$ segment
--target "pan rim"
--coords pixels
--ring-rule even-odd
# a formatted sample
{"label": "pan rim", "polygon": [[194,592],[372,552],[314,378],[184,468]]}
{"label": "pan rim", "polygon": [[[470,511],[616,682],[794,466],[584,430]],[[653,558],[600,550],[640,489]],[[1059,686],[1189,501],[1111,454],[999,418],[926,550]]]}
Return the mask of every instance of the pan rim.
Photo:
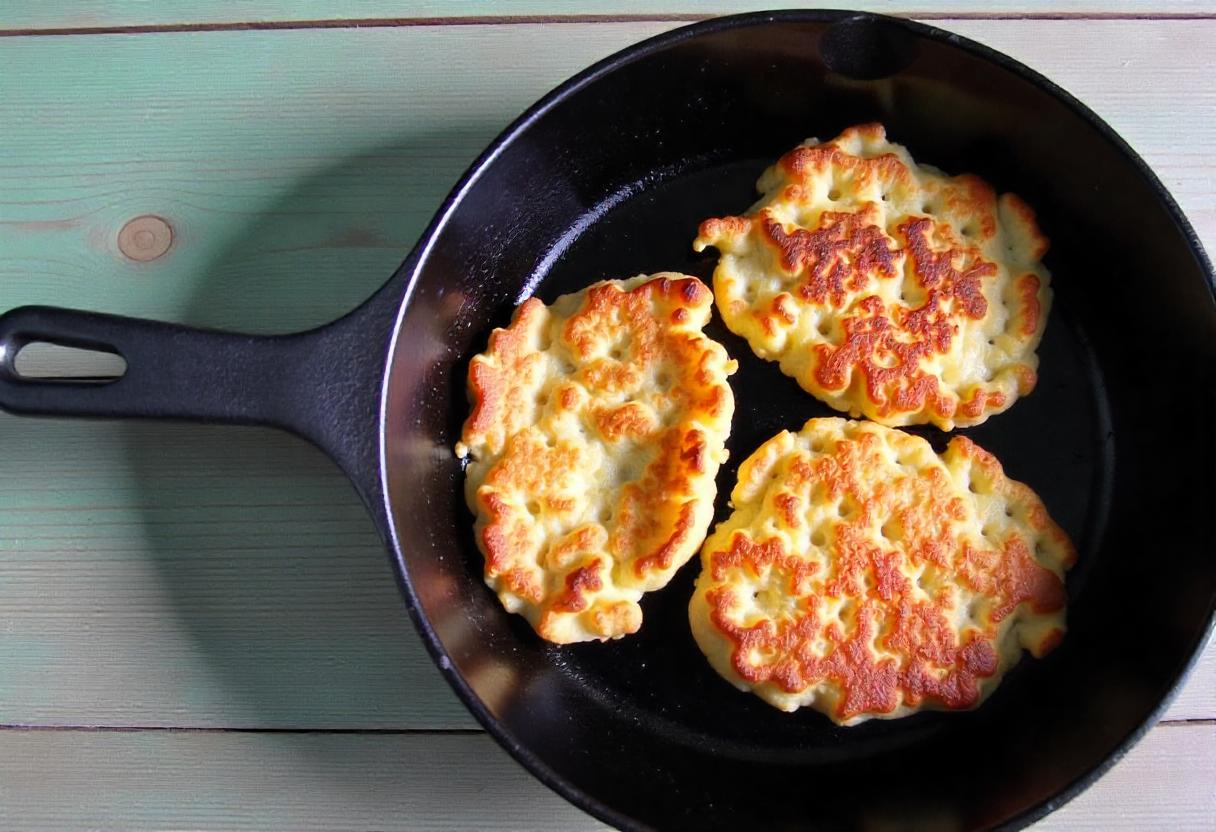
{"label": "pan rim", "polygon": [[[390,379],[404,319],[416,286],[436,240],[462,200],[496,158],[538,119],[594,81],[638,60],[695,37],[728,30],[768,24],[797,23],[835,23],[846,20],[878,20],[971,55],[1014,74],[1054,97],[1080,118],[1126,158],[1154,192],[1185,240],[1206,278],[1210,300],[1216,306],[1216,272],[1195,231],[1171,194],[1144,159],[1107,123],[1079,99],[1037,71],[999,51],[964,36],[919,21],[876,13],[831,9],[756,12],[716,17],[660,33],[621,49],[565,80],[539,99],[498,134],[461,175],[395,276],[406,278],[385,359],[379,407],[379,480],[383,513],[394,572],[410,616],[435,664],[466,708],[493,739],[534,777],[578,808],[622,830],[644,830],[650,827],[575,787],[522,743],[494,716],[456,668],[422,608],[405,563],[390,494],[387,423]],[[996,829],[1020,830],[1067,804],[1093,784],[1121,759],[1156,725],[1177,696],[1216,630],[1216,595],[1187,657],[1159,703],[1101,759],[1053,795],[1004,820]]]}

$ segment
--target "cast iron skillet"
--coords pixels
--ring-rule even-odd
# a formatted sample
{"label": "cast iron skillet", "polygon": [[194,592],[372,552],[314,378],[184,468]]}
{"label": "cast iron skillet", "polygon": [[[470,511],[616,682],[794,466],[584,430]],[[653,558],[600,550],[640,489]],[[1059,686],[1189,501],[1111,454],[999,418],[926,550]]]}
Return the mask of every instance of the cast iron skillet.
{"label": "cast iron skillet", "polygon": [[[1210,265],[1172,199],[1140,159],[1094,114],[1041,76],[985,47],[928,26],[869,15],[820,11],[734,16],[679,29],[627,49],[566,82],[510,126],[471,167],[395,277],[361,308],[329,326],[289,337],[249,337],[65,310],[24,307],[0,318],[0,404],[13,412],[81,416],[137,416],[276,425],[299,433],[325,448],[352,478],[388,542],[410,613],[442,671],[477,719],[529,770],[576,804],[619,827],[962,828],[1025,825],[1073,797],[1122,755],[1159,716],[1211,628],[1216,588],[1211,508],[1216,462],[1210,430],[1216,362],[1216,318]],[[953,172],[973,171],[1034,204],[1049,238],[1056,299],[1041,352],[1041,380],[1034,394],[967,434],[1001,458],[1012,476],[1033,486],[1079,546],[1080,561],[1068,578],[1070,631],[1059,649],[1042,661],[1025,659],[980,710],[837,728],[816,713],[783,714],[719,680],[694,646],[685,616],[696,564],[645,601],[642,633],[613,643],[556,647],[542,643],[486,589],[461,494],[462,470],[450,450],[467,410],[463,387],[467,362],[522,298],[537,292],[545,301],[596,280],[673,268],[709,278],[715,257],[691,254],[690,243],[701,218],[745,209],[762,168],[801,139],[877,119],[919,159]],[[719,516],[737,464],[769,435],[829,412],[717,324],[712,331],[739,360],[731,463],[721,472]],[[16,374],[12,358],[32,339],[117,351],[129,362],[125,377],[108,384],[34,382]],[[921,430],[940,449],[946,436]]]}

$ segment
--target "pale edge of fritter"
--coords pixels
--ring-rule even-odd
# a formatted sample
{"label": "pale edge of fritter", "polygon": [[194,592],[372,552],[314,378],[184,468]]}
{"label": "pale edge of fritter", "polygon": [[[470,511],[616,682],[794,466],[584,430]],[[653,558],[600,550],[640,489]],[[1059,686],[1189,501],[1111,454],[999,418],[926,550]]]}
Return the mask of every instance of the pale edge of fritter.
{"label": "pale edge of fritter", "polygon": [[[828,143],[810,139],[766,170],[756,185],[762,196],[746,215],[705,220],[693,245],[697,252],[714,245],[721,254],[713,279],[715,297],[725,323],[762,358],[778,361],[782,371],[832,408],[890,426],[931,423],[945,430],[979,424],[1033,390],[1037,380],[1037,353],[1051,304],[1050,276],[1041,261],[1048,247],[1029,206],[1012,193],[998,197],[988,184],[972,174],[950,177],[928,165],[918,165],[903,146],[889,142],[880,124],[851,127]],[[915,275],[913,252],[927,258],[953,248],[940,305],[954,331],[948,350],[937,350],[936,314],[909,315],[928,300],[927,288]],[[875,350],[873,317],[884,317],[896,340],[928,350],[902,358],[887,345]],[[953,284],[978,283],[983,299],[948,298]],[[869,297],[883,304],[878,316],[865,306]],[[817,261],[821,264],[810,289],[808,272]],[[860,289],[852,284],[859,269],[867,278]],[[845,318],[852,318],[853,333],[846,332]],[[977,320],[975,302],[986,306]]]}
{"label": "pale edge of fritter", "polygon": [[[809,420],[799,435],[783,430],[742,463],[732,497],[734,513],[714,530],[701,550],[702,569],[688,610],[694,638],[714,669],[727,681],[786,712],[809,706],[845,726],[876,718],[899,718],[923,709],[972,709],[985,701],[1025,648],[1038,658],[1057,645],[1065,630],[1064,572],[1077,558],[1071,543],[1030,488],[1006,477],[997,459],[964,437],[954,438],[940,459],[925,439],[871,423],[834,418]],[[934,644],[958,664],[926,662]],[[842,557],[844,550],[869,559],[854,572]],[[882,460],[879,470],[856,470],[866,458]],[[935,637],[924,635],[934,620],[947,629]],[[849,489],[849,482],[866,490],[859,501]],[[832,580],[845,582],[830,594],[824,585]],[[925,557],[950,560],[947,569]],[[987,593],[976,590],[971,581],[987,586]],[[819,625],[806,616],[812,607]]]}
{"label": "pale edge of fritter", "polygon": [[472,359],[468,376],[471,408],[456,454],[472,458],[466,470],[466,500],[476,516],[475,538],[486,559],[485,579],[508,611],[524,615],[543,639],[558,643],[617,638],[639,630],[642,593],[662,588],[699,548],[713,515],[717,471],[724,460],[735,400],[726,379],[738,367],[721,345],[701,333],[712,312],[712,293],[696,278],[671,272],[619,281],[605,281],[559,299],[549,308],[533,297],[518,307],[508,328],[493,331],[487,351]]}

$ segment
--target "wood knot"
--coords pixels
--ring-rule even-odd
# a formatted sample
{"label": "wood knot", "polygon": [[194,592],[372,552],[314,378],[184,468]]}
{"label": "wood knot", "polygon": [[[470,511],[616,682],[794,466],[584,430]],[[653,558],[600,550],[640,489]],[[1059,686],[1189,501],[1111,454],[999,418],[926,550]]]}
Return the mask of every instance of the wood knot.
{"label": "wood knot", "polygon": [[149,214],[138,216],[128,221],[120,230],[118,236],[118,248],[123,255],[132,260],[144,262],[159,258],[169,250],[173,240],[173,229],[166,220],[158,216]]}

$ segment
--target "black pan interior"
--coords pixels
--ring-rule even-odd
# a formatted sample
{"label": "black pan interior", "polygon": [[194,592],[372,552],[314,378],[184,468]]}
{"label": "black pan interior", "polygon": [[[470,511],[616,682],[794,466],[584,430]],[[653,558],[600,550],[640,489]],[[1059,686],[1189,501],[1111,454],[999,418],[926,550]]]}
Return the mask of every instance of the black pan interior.
{"label": "black pan interior", "polygon": [[[1216,597],[1210,510],[1216,461],[1206,421],[1213,411],[1216,310],[1205,262],[1159,186],[1105,128],[999,57],[913,24],[805,13],[706,25],[633,51],[526,119],[453,199],[422,250],[391,363],[385,414],[386,478],[399,552],[428,637],[471,707],[525,763],[568,796],[615,824],[699,829],[762,823],[765,827],[969,828],[1028,821],[1074,793],[1157,709],[1199,645]],[[723,683],[702,658],[687,629],[686,606],[698,566],[694,559],[664,591],[646,597],[642,633],[617,642],[559,648],[541,643],[522,619],[505,614],[486,587],[461,492],[462,470],[449,450],[468,411],[463,382],[468,360],[522,298],[534,292],[546,301],[597,280],[669,269],[710,278],[715,255],[694,255],[689,245],[702,218],[745,210],[762,167],[807,136],[829,137],[850,124],[877,119],[919,159],[952,172],[975,172],[1032,203],[1049,238],[1056,299],[1041,352],[1041,378],[1035,394],[967,434],[1002,459],[1010,475],[1031,485],[1078,544],[1081,559],[1069,578],[1070,630],[1061,647],[1043,661],[1025,659],[981,710],[838,728],[816,713],[783,714]],[[769,435],[830,412],[715,321],[711,331],[739,361],[731,462],[720,474],[719,520],[738,463]],[[947,435],[918,430],[940,449]]]}

